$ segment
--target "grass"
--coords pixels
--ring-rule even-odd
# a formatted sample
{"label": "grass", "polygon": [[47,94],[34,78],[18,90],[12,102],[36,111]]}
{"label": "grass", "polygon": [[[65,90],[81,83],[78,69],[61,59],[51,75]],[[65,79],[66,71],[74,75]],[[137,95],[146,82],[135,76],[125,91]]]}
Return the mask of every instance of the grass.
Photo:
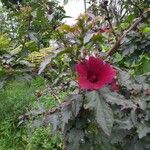
{"label": "grass", "polygon": [[[60,136],[53,136],[55,137],[50,136],[50,127],[45,127],[31,128],[32,122],[24,124],[19,127],[17,127],[18,121],[18,117],[29,110],[33,108],[37,108],[39,105],[45,107],[45,108],[49,108],[53,107],[57,105],[57,101],[49,94],[46,94],[39,99],[41,101],[37,101],[36,98],[35,94],[37,90],[41,90],[42,89],[46,86],[47,82],[46,80],[40,77],[36,77],[38,78],[34,79],[30,82],[13,81],[9,83],[8,84],[4,89],[0,90],[0,150],[55,150],[55,149],[59,150],[61,146],[61,141]],[[65,94],[63,93],[59,95],[64,98]]]}

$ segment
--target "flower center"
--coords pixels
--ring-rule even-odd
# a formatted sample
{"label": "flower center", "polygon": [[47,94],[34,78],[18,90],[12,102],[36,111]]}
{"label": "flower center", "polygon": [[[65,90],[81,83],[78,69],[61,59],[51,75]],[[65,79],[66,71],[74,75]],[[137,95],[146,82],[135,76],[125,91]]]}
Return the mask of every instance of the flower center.
{"label": "flower center", "polygon": [[96,83],[98,80],[98,76],[94,73],[89,73],[87,77],[87,79],[91,82]]}

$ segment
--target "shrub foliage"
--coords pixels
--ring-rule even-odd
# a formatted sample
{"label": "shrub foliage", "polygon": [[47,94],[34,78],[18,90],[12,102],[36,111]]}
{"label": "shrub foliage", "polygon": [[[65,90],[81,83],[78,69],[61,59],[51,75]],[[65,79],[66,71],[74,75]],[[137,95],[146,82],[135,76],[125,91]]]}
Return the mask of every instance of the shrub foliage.
{"label": "shrub foliage", "polygon": [[[111,150],[149,150],[149,139],[150,129],[149,122],[150,118],[149,114],[150,90],[150,80],[149,76],[150,72],[150,53],[149,49],[150,45],[150,29],[149,25],[150,21],[150,2],[145,0],[137,1],[115,1],[111,2],[107,1],[89,1],[90,6],[85,13],[80,15],[73,26],[62,23],[63,18],[67,17],[63,8],[54,1],[43,0],[40,2],[37,0],[29,1],[24,0],[16,2],[10,1],[3,1],[1,26],[2,28],[0,35],[0,78],[0,87],[3,99],[0,106],[2,122],[0,133],[4,139],[0,139],[2,144],[2,148],[6,149],[7,143],[9,148],[15,149],[27,145],[27,149],[45,149],[88,150],[94,149]],[[39,79],[33,85],[32,81],[37,74],[48,80],[48,84],[44,84],[44,88],[37,87]],[[31,129],[32,125],[34,133],[32,138],[27,136],[27,129]],[[89,61],[91,57],[102,61],[97,67],[97,62],[93,63]],[[28,82],[17,86],[17,91],[15,86],[19,81]],[[12,132],[16,135],[14,140],[9,136]],[[75,68],[80,61],[82,67],[78,69]],[[12,81],[14,87],[7,90]],[[14,141],[20,141],[18,145],[13,145]],[[50,136],[53,139],[49,139],[48,132],[51,128]],[[110,68],[116,72],[111,75]],[[106,69],[109,64],[113,66]],[[97,81],[103,86],[99,87]],[[27,85],[31,82],[33,86]],[[7,138],[11,138],[8,143]],[[96,68],[92,67],[96,64]]]}

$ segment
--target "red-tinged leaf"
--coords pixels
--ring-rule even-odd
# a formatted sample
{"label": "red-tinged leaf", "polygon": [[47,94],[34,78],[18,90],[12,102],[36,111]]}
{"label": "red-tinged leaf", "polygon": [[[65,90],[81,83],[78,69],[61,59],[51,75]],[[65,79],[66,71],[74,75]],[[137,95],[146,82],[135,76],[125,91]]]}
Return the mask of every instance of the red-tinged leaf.
{"label": "red-tinged leaf", "polygon": [[121,108],[124,109],[128,109],[126,108],[136,109],[137,106],[130,100],[125,99],[122,95],[118,94],[119,93],[112,92],[107,88],[103,88],[100,92],[108,103],[115,104],[123,107]]}
{"label": "red-tinged leaf", "polygon": [[54,112],[53,114],[50,114],[45,117],[44,123],[47,124],[51,123],[52,127],[52,134],[55,134],[59,127],[60,123],[59,115],[58,112]]}
{"label": "red-tinged leaf", "polygon": [[95,117],[97,122],[100,127],[105,133],[105,134],[109,135],[111,134],[111,130],[113,126],[114,119],[113,117],[113,113],[111,109],[107,103],[106,102],[103,96],[97,91],[91,91],[93,92],[88,92],[86,96],[87,98],[87,103],[85,105],[85,109],[87,109],[94,110],[95,114]]}
{"label": "red-tinged leaf", "polygon": [[137,132],[140,139],[147,135],[149,132],[150,134],[150,127],[146,126],[146,124],[142,123],[144,124],[139,124],[138,127]]}

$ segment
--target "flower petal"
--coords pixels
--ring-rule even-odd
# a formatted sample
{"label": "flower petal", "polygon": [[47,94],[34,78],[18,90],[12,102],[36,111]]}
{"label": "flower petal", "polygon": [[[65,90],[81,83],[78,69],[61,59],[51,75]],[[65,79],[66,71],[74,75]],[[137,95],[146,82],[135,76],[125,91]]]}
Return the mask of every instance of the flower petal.
{"label": "flower petal", "polygon": [[78,64],[77,63],[75,67],[76,73],[77,71],[80,76],[82,76],[80,75],[85,76],[86,76],[88,71],[86,66],[86,62],[82,62]]}
{"label": "flower petal", "polygon": [[94,57],[95,56],[91,56],[89,57],[88,66],[89,70],[94,71],[92,72],[97,72],[97,74],[104,65],[104,61],[102,59]]}
{"label": "flower petal", "polygon": [[106,84],[112,82],[113,79],[116,75],[116,70],[111,67],[111,65],[110,65],[107,63],[106,63],[101,70],[100,74],[99,72],[100,80]]}
{"label": "flower petal", "polygon": [[91,82],[87,79],[83,77],[80,77],[79,80],[79,84],[81,89],[93,90],[97,90],[103,87],[104,87],[105,83],[104,83],[100,81],[96,83],[93,83]]}
{"label": "flower petal", "polygon": [[81,89],[93,90],[93,85],[90,81],[85,78],[80,77],[79,80],[79,84]]}

